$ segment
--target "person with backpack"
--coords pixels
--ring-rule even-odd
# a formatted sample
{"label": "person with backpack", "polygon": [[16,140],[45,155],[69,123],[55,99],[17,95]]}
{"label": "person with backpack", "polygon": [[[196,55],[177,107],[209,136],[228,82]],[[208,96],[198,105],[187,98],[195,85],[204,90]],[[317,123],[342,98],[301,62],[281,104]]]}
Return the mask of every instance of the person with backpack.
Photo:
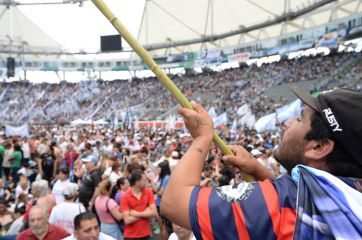
{"label": "person with backpack", "polygon": [[121,227],[118,223],[123,220],[123,214],[119,210],[119,206],[110,196],[112,189],[112,185],[110,179],[104,179],[99,185],[99,195],[95,201],[95,208],[100,220],[101,224],[101,232],[102,232],[116,239],[121,240],[123,239],[123,236]]}

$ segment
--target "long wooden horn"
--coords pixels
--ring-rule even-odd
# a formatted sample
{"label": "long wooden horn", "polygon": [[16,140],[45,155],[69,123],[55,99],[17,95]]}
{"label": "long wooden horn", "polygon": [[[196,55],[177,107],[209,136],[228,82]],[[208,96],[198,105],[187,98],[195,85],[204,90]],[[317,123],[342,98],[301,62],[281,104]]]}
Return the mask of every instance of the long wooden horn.
{"label": "long wooden horn", "polygon": [[[103,0],[91,0],[103,14],[106,17],[119,33],[128,43],[132,48],[140,57],[144,62],[152,71],[162,83],[176,99],[181,106],[188,109],[193,109],[191,104],[188,100],[182,93],[179,89],[167,75],[156,63],[150,55],[137,40],[132,35],[120,21],[111,11],[108,7]],[[214,130],[213,135],[213,142],[217,145],[224,155],[229,155],[233,156],[234,154],[218,135]],[[254,181],[254,178],[250,175],[243,174],[246,181]]]}

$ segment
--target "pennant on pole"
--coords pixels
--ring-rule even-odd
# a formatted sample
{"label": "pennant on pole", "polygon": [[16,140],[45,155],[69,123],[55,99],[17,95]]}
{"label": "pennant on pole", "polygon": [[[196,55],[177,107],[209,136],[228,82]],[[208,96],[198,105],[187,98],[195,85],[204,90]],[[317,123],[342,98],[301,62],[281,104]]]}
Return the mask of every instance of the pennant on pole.
{"label": "pennant on pole", "polygon": [[233,124],[231,128],[230,132],[235,134],[237,131],[237,121],[235,117],[234,119]]}
{"label": "pennant on pole", "polygon": [[249,112],[250,112],[250,108],[249,108],[248,104],[246,104],[242,105],[242,106],[238,108],[237,113],[239,116],[243,116]]}
{"label": "pennant on pole", "polygon": [[295,117],[299,115],[302,109],[301,105],[301,101],[298,99],[293,102],[276,109],[276,114],[279,121],[281,123],[287,120]]}
{"label": "pennant on pole", "polygon": [[217,116],[216,112],[214,107],[211,107],[208,112],[208,113],[212,119],[216,118]]}
{"label": "pennant on pole", "polygon": [[213,118],[214,126],[215,127],[217,127],[223,125],[227,125],[227,113],[225,112],[215,118]]}
{"label": "pennant on pole", "polygon": [[270,131],[274,131],[276,128],[276,113],[272,113],[272,114],[267,115],[259,119],[258,120],[255,124],[254,126],[258,133],[259,132]]}

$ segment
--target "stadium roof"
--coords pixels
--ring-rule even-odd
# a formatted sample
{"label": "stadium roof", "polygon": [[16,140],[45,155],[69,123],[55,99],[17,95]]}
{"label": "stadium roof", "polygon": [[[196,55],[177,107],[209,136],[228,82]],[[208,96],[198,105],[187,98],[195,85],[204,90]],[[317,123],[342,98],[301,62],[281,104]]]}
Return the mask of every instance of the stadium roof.
{"label": "stadium roof", "polygon": [[[105,0],[107,4],[117,3],[117,7],[111,8],[128,28],[131,22],[138,22],[139,29],[132,27],[131,32],[138,37],[139,41],[155,54],[161,55],[170,52],[198,51],[202,49],[209,49],[234,45],[270,38],[323,24],[362,12],[361,0],[301,0],[297,1],[285,0],[157,0],[146,0],[143,9],[138,9],[134,16],[139,15],[140,19],[122,19],[125,12],[117,13],[123,6],[135,4],[130,0],[125,1],[115,0]],[[23,3],[29,3],[31,0],[19,0],[10,7],[13,11],[9,11],[9,4],[15,2],[10,0],[0,0],[0,44],[12,40],[8,37],[13,35],[12,39],[18,39],[31,46],[43,46],[58,49],[66,47],[67,43],[58,39],[53,39],[44,31],[31,22],[22,12],[26,8],[19,6]],[[55,19],[63,18],[64,23],[71,34],[65,33],[72,41],[91,32],[100,35],[105,33],[106,28],[109,35],[112,28],[105,18],[99,13],[90,1],[84,0],[70,0],[63,3],[79,3],[82,7],[73,4],[69,6],[50,6],[41,14],[37,16],[38,24],[47,21],[53,21],[52,14]],[[98,24],[89,25],[89,20],[96,20]],[[48,0],[47,2],[54,2],[57,0]],[[60,26],[54,26],[55,30]]]}
{"label": "stadium roof", "polygon": [[293,32],[323,24],[361,12],[362,8],[360,0],[341,0],[337,1],[329,0],[301,0],[297,1],[285,0],[203,0],[196,1],[192,0],[174,1],[166,0],[147,0],[146,4],[139,36],[140,41],[144,44],[149,45],[149,49],[162,48],[166,46],[173,46],[177,47],[179,51],[195,50],[199,50],[203,48],[213,48],[223,46],[234,46],[238,44],[274,37],[284,34]]}
{"label": "stadium roof", "polygon": [[61,47],[60,43],[53,39],[39,27],[35,24],[28,18],[16,7],[11,9],[6,6],[0,6],[0,43],[11,46],[11,45],[15,45],[26,48],[27,46],[38,47],[40,51],[44,47],[59,51]]}

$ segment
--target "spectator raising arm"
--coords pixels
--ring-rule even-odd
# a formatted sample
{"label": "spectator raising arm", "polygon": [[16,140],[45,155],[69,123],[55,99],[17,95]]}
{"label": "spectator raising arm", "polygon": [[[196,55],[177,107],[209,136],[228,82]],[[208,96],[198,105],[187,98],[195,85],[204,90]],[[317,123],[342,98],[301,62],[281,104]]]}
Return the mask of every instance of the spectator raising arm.
{"label": "spectator raising arm", "polygon": [[183,108],[178,111],[184,117],[185,123],[191,134],[194,140],[187,153],[182,158],[173,171],[169,182],[162,196],[161,209],[161,213],[173,222],[188,229],[191,229],[189,218],[189,199],[194,186],[199,185],[200,183],[201,174],[208,151],[212,141],[213,125],[213,121],[206,111],[199,105],[193,102],[192,103],[194,110],[190,110]]}

